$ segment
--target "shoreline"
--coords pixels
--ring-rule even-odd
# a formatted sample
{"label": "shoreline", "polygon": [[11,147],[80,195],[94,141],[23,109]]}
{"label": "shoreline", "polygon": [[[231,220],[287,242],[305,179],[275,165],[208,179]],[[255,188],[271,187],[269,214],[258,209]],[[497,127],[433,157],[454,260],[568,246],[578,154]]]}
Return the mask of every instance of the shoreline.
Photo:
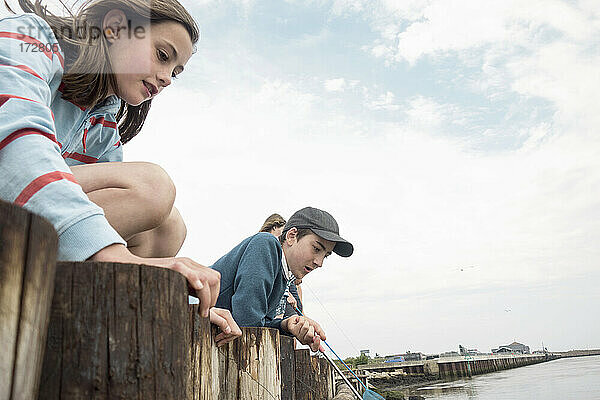
{"label": "shoreline", "polygon": [[372,378],[368,381],[375,389],[377,393],[381,394],[383,396],[388,400],[394,400],[423,399],[423,397],[416,394],[415,391],[420,388],[431,385],[448,381],[434,376],[424,375],[400,375],[387,378]]}

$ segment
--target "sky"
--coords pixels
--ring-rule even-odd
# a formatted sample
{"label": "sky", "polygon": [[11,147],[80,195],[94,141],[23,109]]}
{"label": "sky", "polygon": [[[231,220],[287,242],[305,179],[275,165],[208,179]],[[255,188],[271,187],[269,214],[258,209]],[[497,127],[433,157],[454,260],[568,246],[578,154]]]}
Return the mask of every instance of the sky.
{"label": "sky", "polygon": [[542,343],[552,351],[600,347],[600,290],[600,135],[600,2],[590,1],[391,0],[229,1],[182,1],[201,27],[202,37],[183,74],[155,100],[143,131],[124,147],[125,161],[150,161],[165,168],[177,186],[176,205],[187,222],[188,236],[180,253],[208,266],[246,237],[256,232],[266,217],[275,211],[287,218],[295,211],[309,205],[329,211],[339,222],[341,235],[353,243],[356,252],[348,259],[333,255],[303,280],[305,313],[324,327],[330,345],[343,357],[358,355],[362,348],[380,356],[417,351],[429,354],[457,350],[459,344],[484,351],[516,341],[540,350]]}

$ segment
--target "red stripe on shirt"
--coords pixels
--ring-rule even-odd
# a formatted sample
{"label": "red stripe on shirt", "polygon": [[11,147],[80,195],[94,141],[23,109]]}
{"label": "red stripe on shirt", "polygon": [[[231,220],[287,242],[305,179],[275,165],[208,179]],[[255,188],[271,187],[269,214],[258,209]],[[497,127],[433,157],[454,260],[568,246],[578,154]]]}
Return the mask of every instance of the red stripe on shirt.
{"label": "red stripe on shirt", "polygon": [[[34,38],[20,33],[2,31],[0,34],[0,38],[7,38],[19,40],[33,45],[37,47],[40,52],[45,54],[51,61],[54,53],[57,55],[62,67],[64,68],[64,60],[62,56],[58,50],[51,49],[48,52],[47,45],[48,45],[52,48],[54,44],[45,44]],[[58,48],[58,43],[56,43],[56,47]]]}
{"label": "red stripe on shirt", "polygon": [[85,154],[87,151],[86,144],[88,129],[86,129],[85,128],[84,133],[82,138],[83,150]]}
{"label": "red stripe on shirt", "polygon": [[98,158],[93,157],[82,154],[75,152],[72,153],[66,152],[62,155],[64,159],[69,158],[88,164],[92,164],[97,162]]}
{"label": "red stripe on shirt", "polygon": [[58,144],[57,140],[53,134],[45,132],[32,128],[23,128],[12,133],[5,138],[0,142],[0,150],[1,150],[10,143],[15,140],[21,137],[28,135],[41,135],[49,139]]}
{"label": "red stripe on shirt", "polygon": [[44,79],[40,76],[34,71],[29,67],[25,65],[16,65],[0,64],[0,66],[11,67],[19,69],[32,75],[38,78],[43,80]]}
{"label": "red stripe on shirt", "polygon": [[0,94],[0,106],[1,106],[9,99],[13,98],[18,99],[25,100],[38,103],[39,104],[43,104],[35,100],[19,96],[13,95],[4,94]]}
{"label": "red stripe on shirt", "polygon": [[117,126],[116,122],[108,121],[105,120],[104,117],[99,118],[93,117],[90,120],[91,125],[101,124],[102,125],[109,128],[115,129],[118,127]]}
{"label": "red stripe on shirt", "polygon": [[74,176],[72,174],[59,171],[55,171],[42,175],[30,182],[25,188],[17,197],[13,203],[19,206],[24,206],[30,199],[34,195],[40,190],[50,183],[65,179],[74,183],[77,183]]}

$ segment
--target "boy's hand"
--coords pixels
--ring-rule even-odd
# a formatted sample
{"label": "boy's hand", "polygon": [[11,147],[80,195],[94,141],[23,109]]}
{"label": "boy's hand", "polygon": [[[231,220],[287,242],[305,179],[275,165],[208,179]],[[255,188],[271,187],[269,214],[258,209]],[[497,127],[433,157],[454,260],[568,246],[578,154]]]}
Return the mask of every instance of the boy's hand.
{"label": "boy's hand", "polygon": [[233,318],[229,310],[214,307],[210,309],[210,322],[216,325],[221,329],[221,333],[217,334],[215,338],[217,346],[221,346],[234,340],[242,334],[241,330]]}
{"label": "boy's hand", "polygon": [[304,316],[293,316],[282,321],[281,326],[283,330],[288,332],[293,335],[303,344],[307,345],[315,352],[320,350],[320,339],[326,340],[326,336],[319,324],[311,319]]}
{"label": "boy's hand", "polygon": [[294,296],[290,294],[291,295],[287,296],[287,302],[292,305],[292,306],[295,310],[297,307],[297,302]]}

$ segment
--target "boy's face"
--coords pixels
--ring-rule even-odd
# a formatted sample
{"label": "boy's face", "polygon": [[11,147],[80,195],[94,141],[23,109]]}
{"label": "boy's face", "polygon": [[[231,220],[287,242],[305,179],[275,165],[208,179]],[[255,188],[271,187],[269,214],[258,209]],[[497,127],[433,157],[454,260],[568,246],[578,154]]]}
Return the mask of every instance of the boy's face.
{"label": "boy's face", "polygon": [[324,239],[313,233],[311,233],[297,240],[295,235],[287,235],[286,240],[285,255],[288,266],[296,278],[301,279],[311,271],[322,266],[324,259],[332,253],[335,243]]}

